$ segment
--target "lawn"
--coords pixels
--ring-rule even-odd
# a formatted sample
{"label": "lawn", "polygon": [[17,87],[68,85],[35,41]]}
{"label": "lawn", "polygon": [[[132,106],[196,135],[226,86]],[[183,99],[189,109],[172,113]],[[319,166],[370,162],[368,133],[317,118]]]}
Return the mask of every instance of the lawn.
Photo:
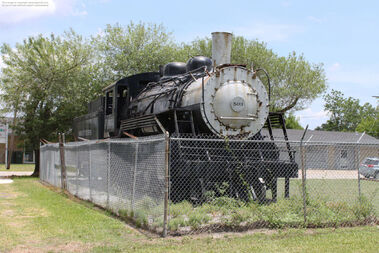
{"label": "lawn", "polygon": [[[349,204],[353,204],[357,199],[359,195],[358,188],[358,179],[307,179],[306,182],[307,192],[311,199],[322,199],[328,201],[332,201],[345,202]],[[361,194],[364,196],[372,203],[377,216],[379,216],[379,182],[363,180],[360,180],[361,188]],[[290,196],[301,196],[301,179],[290,179]],[[278,179],[278,197],[283,199],[284,193],[284,179]]]}
{"label": "lawn", "polygon": [[40,184],[37,179],[25,178],[15,179],[13,184],[0,184],[0,252],[8,251],[47,252],[176,252],[226,252],[230,251],[245,252],[255,251],[264,252],[325,252],[378,252],[379,226],[370,226],[350,228],[265,230],[259,230],[243,234],[221,234],[163,238],[148,236],[130,227],[122,221],[111,216],[108,212],[95,208],[92,204],[69,198],[65,195],[50,189]]}
{"label": "lawn", "polygon": [[8,170],[5,168],[5,164],[0,164],[0,171],[22,171],[30,172],[34,171],[35,164],[11,164],[10,169]]}

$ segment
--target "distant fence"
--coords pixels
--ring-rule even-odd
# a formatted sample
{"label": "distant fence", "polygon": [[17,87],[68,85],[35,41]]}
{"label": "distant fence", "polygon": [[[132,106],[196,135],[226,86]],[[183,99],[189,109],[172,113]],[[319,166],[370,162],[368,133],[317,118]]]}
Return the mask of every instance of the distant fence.
{"label": "distant fence", "polygon": [[[120,139],[67,143],[60,149],[59,144],[49,144],[41,146],[41,160],[40,179],[50,184],[67,189],[71,194],[107,209],[124,218],[132,220],[138,225],[163,234],[183,234],[196,232],[246,227],[282,226],[339,224],[346,222],[353,222],[363,215],[355,209],[367,211],[363,216],[379,216],[379,173],[366,174],[361,170],[367,168],[362,163],[366,157],[379,157],[379,144],[371,144],[319,142],[286,142],[225,140],[197,137],[193,138],[177,137],[166,138],[162,135],[135,139]],[[362,195],[365,199],[366,210],[361,208]],[[261,202],[258,206],[250,204]],[[294,171],[288,174],[288,170]]]}

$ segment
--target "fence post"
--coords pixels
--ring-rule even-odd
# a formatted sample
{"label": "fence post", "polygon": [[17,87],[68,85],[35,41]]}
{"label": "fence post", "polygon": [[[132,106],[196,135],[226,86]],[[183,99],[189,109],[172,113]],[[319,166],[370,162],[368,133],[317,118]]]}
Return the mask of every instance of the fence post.
{"label": "fence post", "polygon": [[137,169],[138,161],[138,157],[139,143],[137,142],[136,141],[135,146],[134,162],[133,177],[132,192],[131,201],[131,209],[133,212],[134,214],[134,201],[135,195],[136,179]]}
{"label": "fence post", "polygon": [[75,191],[75,195],[79,197],[79,185],[78,181],[79,183],[80,167],[81,167],[80,160],[80,147],[78,144],[75,148],[76,152],[76,169],[77,167],[76,172],[75,183],[76,187]]}
{"label": "fence post", "polygon": [[108,140],[107,159],[107,196],[106,205],[108,209],[110,208],[109,201],[109,195],[110,179],[110,169],[111,161],[110,163],[111,153],[111,144],[109,140]]}
{"label": "fence post", "polygon": [[[54,174],[54,185],[57,186],[58,184],[59,179],[58,177],[58,173],[56,169],[55,168],[55,162],[56,164],[55,157],[55,153],[57,152],[51,152],[51,157],[50,155],[52,162],[52,174]],[[41,164],[41,160],[40,158],[40,162]],[[58,149],[59,151],[59,146]],[[61,177],[62,179],[62,174]],[[48,167],[47,165],[46,167]]]}
{"label": "fence post", "polygon": [[89,198],[92,203],[92,197],[91,176],[91,162],[92,164],[91,157],[91,145],[92,144],[88,143],[88,154],[89,158],[88,163],[88,169],[89,185]]}
{"label": "fence post", "polygon": [[59,148],[60,152],[61,170],[61,187],[63,190],[66,189],[66,172],[65,159],[64,146],[62,136],[59,132]]}
{"label": "fence post", "polygon": [[357,141],[358,154],[356,155],[358,156],[357,159],[357,165],[356,165],[358,169],[358,174],[357,172],[358,180],[358,192],[359,200],[361,200],[361,187],[360,180],[361,182],[360,177],[359,171],[360,163],[360,144],[359,146],[360,141],[365,134],[365,133],[364,131]]}
{"label": "fence post", "polygon": [[41,163],[46,160],[45,159],[43,156],[44,156],[42,149],[41,151],[42,144],[41,146],[41,141],[39,144],[40,155],[39,153],[40,157],[40,175],[39,177],[41,181],[47,181],[43,179],[45,178],[45,175],[44,174],[46,170],[47,169],[42,169],[45,168],[44,164]]}
{"label": "fence post", "polygon": [[169,155],[170,143],[169,134],[166,130],[165,137],[165,190],[164,209],[164,216],[163,229],[162,236],[165,237],[167,236],[167,231],[168,215],[168,211],[169,191]]}
{"label": "fence post", "polygon": [[300,143],[301,160],[302,182],[302,186],[303,204],[303,211],[304,219],[304,223],[305,225],[307,221],[306,212],[306,185],[305,166],[304,155],[303,140],[304,138],[308,128],[308,124],[305,129],[302,137]]}

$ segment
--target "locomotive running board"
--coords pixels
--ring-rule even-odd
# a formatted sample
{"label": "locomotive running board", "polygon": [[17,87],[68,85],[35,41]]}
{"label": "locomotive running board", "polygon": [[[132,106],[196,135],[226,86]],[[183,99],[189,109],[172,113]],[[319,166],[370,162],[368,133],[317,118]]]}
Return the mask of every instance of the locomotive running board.
{"label": "locomotive running board", "polygon": [[135,118],[123,120],[121,121],[120,128],[121,131],[127,131],[136,129],[149,128],[149,127],[161,130],[164,134],[166,131],[161,123],[155,115],[143,115],[145,116],[140,116]]}

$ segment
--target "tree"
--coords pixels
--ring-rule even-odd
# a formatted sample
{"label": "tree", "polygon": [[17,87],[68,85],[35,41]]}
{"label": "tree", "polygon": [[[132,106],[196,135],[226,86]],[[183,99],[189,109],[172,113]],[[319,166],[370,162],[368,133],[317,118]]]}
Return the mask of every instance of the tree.
{"label": "tree", "polygon": [[305,129],[301,126],[300,122],[300,118],[295,116],[292,112],[288,114],[289,115],[285,117],[286,123],[286,128],[289,129],[297,129],[301,130]]}
{"label": "tree", "polygon": [[109,82],[118,80],[127,76],[143,72],[155,71],[159,70],[159,66],[172,61],[177,61],[175,58],[178,49],[171,36],[162,25],[148,24],[141,23],[137,24],[131,23],[124,27],[117,24],[113,26],[108,24],[103,32],[92,38],[92,43],[97,53],[97,57],[96,61],[103,73],[103,79]]}
{"label": "tree", "polygon": [[[176,44],[163,26],[143,23],[135,24],[131,22],[128,26],[124,27],[117,24],[113,26],[108,25],[104,31],[93,39],[93,44],[98,54],[98,63],[103,67],[98,67],[104,74],[104,80],[114,81],[126,76],[146,71],[157,71],[160,66],[172,61],[180,61],[185,62],[192,56],[201,55],[211,57],[212,47],[212,40],[208,38],[199,38],[189,43]],[[271,100],[271,110],[285,112],[291,110],[301,110],[326,90],[326,80],[322,64],[313,64],[306,61],[303,55],[297,55],[294,51],[286,57],[280,57],[267,47],[265,43],[254,40],[249,40],[239,36],[234,36],[232,43],[232,63],[245,63],[249,69],[254,66],[254,69],[262,68],[266,69],[270,76],[272,89]],[[257,72],[267,87],[267,79],[263,72]]]}
{"label": "tree", "polygon": [[357,132],[364,132],[368,134],[377,138],[379,138],[379,109],[377,106],[376,110],[376,114],[375,117],[366,117],[361,120],[356,129]]}
{"label": "tree", "polygon": [[51,140],[55,139],[58,132],[68,132],[71,127],[72,119],[86,111],[86,104],[101,91],[101,87],[93,76],[94,70],[92,65],[93,53],[90,46],[78,35],[72,31],[68,31],[61,37],[54,36],[46,37],[41,36],[31,37],[16,45],[14,50],[7,44],[2,45],[1,50],[5,66],[2,70],[0,81],[2,91],[1,99],[8,106],[6,110],[19,112],[19,124],[12,126],[21,137],[35,149],[36,159],[34,176],[39,174],[39,144],[41,138]]}
{"label": "tree", "polygon": [[[281,57],[276,54],[270,49],[268,49],[265,43],[254,40],[249,40],[241,36],[234,36],[232,43],[232,63],[242,64],[246,64],[248,68],[252,68],[256,69],[263,68],[269,73],[272,90],[271,95],[271,110],[274,111],[286,112],[290,110],[302,110],[316,98],[322,94],[326,89],[326,78],[322,64],[313,64],[306,61],[303,55],[297,55],[294,51],[286,57]],[[188,57],[196,55],[202,55],[211,57],[212,46],[212,42],[210,38],[205,38],[201,39],[197,39],[190,43],[181,45],[179,56],[180,61],[185,61]],[[262,72],[258,72],[259,76],[268,87],[267,77]]]}
{"label": "tree", "polygon": [[343,93],[336,90],[332,90],[330,94],[326,94],[324,97],[325,102],[324,109],[330,112],[331,115],[328,121],[317,128],[318,130],[335,131],[356,131],[357,127],[361,122],[371,118],[375,119],[377,114],[376,110],[370,103],[365,103],[362,107],[359,100],[351,97],[345,98]]}

